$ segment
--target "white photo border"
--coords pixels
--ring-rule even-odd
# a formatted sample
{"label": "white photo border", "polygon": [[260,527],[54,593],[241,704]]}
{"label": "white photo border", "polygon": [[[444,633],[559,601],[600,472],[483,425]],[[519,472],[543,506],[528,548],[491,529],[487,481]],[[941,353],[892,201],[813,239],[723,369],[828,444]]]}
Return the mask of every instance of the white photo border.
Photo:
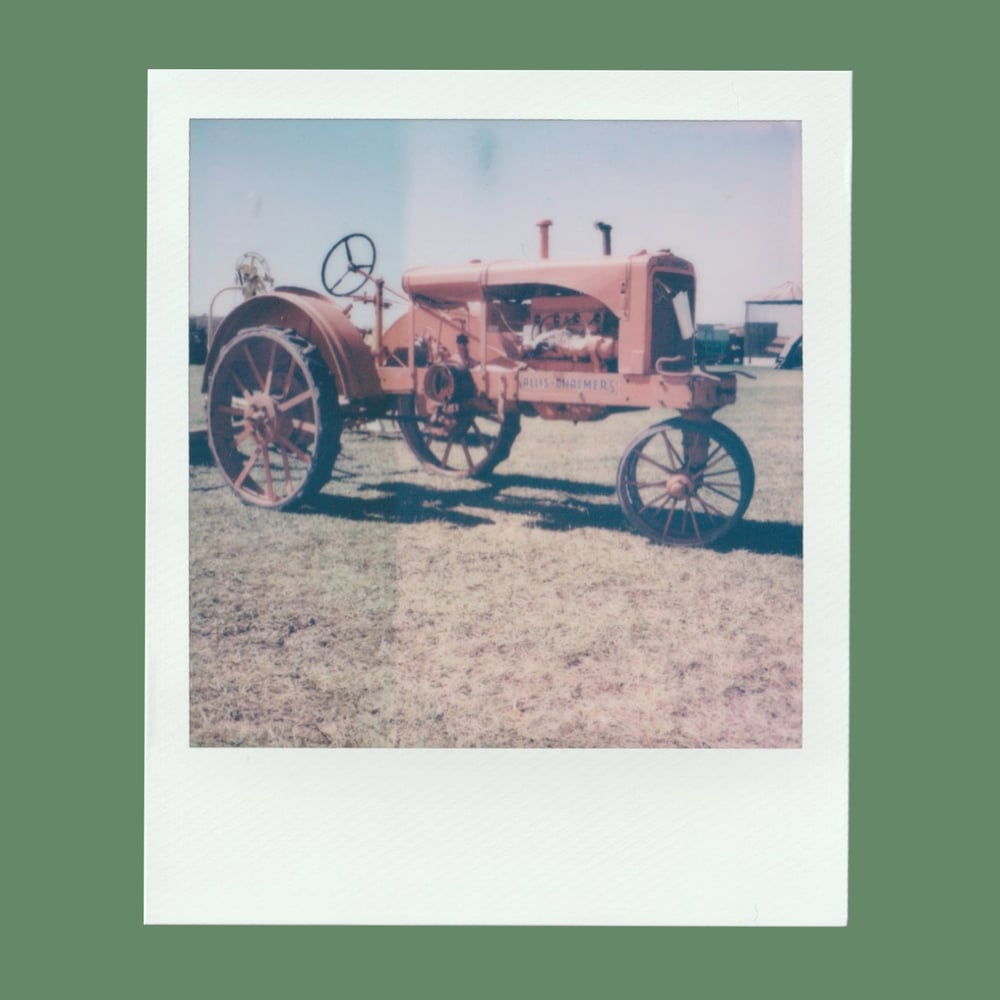
{"label": "white photo border", "polygon": [[[155,924],[842,926],[847,922],[851,80],[850,72],[154,71],[148,77],[147,608],[145,823],[145,921]],[[536,118],[800,121],[802,125],[805,319],[811,337],[804,379],[804,709],[801,750],[215,750],[190,748],[188,723],[187,346],[176,333],[187,324],[189,123],[192,118]]]}

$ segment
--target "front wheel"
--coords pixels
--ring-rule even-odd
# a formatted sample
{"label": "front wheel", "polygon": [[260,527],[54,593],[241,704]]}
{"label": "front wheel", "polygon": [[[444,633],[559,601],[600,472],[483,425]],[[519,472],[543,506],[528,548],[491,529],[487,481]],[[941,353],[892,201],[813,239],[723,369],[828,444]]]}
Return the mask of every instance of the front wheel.
{"label": "front wheel", "polygon": [[624,453],[618,467],[617,496],[628,521],[636,530],[661,545],[706,546],[719,541],[736,525],[745,512],[753,494],[755,475],[750,455],[742,441],[732,430],[717,422],[674,418],[648,428],[635,437]]}

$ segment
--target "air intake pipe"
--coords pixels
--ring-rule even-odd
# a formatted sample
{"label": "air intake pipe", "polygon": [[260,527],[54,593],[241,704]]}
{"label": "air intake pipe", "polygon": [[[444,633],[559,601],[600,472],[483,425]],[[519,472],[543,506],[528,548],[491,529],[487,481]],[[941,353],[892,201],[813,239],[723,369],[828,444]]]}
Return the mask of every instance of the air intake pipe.
{"label": "air intake pipe", "polygon": [[607,256],[611,256],[611,235],[612,225],[599,221],[595,223],[595,228],[599,229],[602,233],[603,255]]}
{"label": "air intake pipe", "polygon": [[537,223],[540,235],[540,257],[546,260],[549,256],[549,229],[552,224],[552,220],[544,219]]}

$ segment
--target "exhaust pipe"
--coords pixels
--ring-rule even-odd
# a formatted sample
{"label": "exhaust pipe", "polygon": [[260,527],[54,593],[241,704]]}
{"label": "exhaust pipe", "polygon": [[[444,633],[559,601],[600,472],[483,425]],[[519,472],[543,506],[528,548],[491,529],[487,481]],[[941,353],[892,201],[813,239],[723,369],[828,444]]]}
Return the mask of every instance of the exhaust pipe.
{"label": "exhaust pipe", "polygon": [[607,256],[611,255],[611,235],[612,225],[599,221],[595,223],[595,228],[599,229],[602,233],[603,255]]}
{"label": "exhaust pipe", "polygon": [[552,224],[552,220],[544,219],[537,223],[540,234],[540,257],[546,260],[549,256],[549,229]]}

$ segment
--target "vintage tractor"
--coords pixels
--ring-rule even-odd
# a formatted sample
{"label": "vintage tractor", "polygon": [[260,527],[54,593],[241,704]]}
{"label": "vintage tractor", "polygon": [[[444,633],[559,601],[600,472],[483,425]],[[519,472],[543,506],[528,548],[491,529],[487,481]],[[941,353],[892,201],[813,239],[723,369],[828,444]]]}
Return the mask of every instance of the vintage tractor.
{"label": "vintage tractor", "polygon": [[[540,221],[540,258],[412,269],[403,274],[401,294],[374,275],[376,249],[367,235],[354,232],[335,243],[323,262],[321,276],[326,295],[296,287],[269,287],[265,282],[222,320],[208,350],[206,380],[209,447],[225,480],[241,501],[266,508],[290,509],[316,494],[331,477],[344,423],[392,418],[420,464],[438,475],[487,477],[509,454],[525,416],[584,422],[626,411],[659,407],[680,412],[642,431],[625,448],[617,473],[617,498],[631,527],[659,544],[699,546],[719,542],[743,516],[754,489],[754,470],[747,448],[736,434],[712,418],[716,410],[736,400],[736,374],[710,371],[694,363],[695,272],[691,264],[667,250],[611,256],[610,226],[599,222],[604,252],[588,259],[549,259],[549,220]],[[348,315],[356,301],[374,306],[375,326],[366,337]],[[388,326],[384,321],[388,294],[406,301],[406,312]],[[334,299],[353,300],[340,309]]]}

